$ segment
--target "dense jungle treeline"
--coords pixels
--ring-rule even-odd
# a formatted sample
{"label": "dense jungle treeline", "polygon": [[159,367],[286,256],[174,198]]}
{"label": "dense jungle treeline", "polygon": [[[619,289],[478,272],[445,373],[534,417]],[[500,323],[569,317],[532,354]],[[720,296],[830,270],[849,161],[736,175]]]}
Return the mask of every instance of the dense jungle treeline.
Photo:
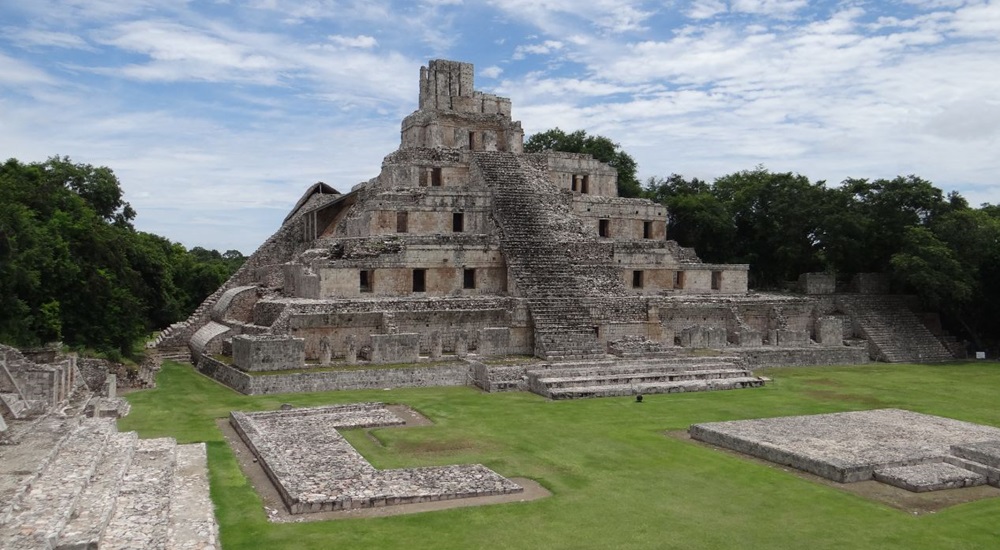
{"label": "dense jungle treeline", "polygon": [[695,249],[705,262],[750,264],[750,286],[757,289],[780,289],[804,272],[829,271],[847,278],[858,272],[887,272],[892,278],[894,291],[919,295],[928,309],[940,312],[949,330],[973,343],[980,349],[997,347],[1000,327],[996,313],[1000,306],[1000,207],[985,204],[975,209],[955,191],[946,195],[930,182],[913,175],[884,179],[848,179],[833,187],[793,173],[778,173],[759,167],[720,177],[711,183],[675,175],[647,180],[643,194],[668,208],[668,238]]}
{"label": "dense jungle treeline", "polygon": [[25,164],[11,158],[0,167],[0,342],[23,347],[58,341],[75,348],[88,348],[114,359],[131,356],[133,348],[150,333],[186,317],[208,295],[216,289],[245,261],[241,252],[233,250],[221,253],[196,247],[190,250],[159,235],[134,230],[132,223],[136,213],[124,199],[120,183],[110,168],[74,163],[67,157],[53,157],[42,163]]}
{"label": "dense jungle treeline", "polygon": [[750,287],[756,289],[782,289],[804,272],[831,271],[846,279],[858,272],[882,272],[891,275],[895,291],[919,295],[928,309],[940,312],[947,329],[981,349],[1000,347],[1000,255],[1000,206],[987,204],[972,208],[958,192],[945,193],[928,181],[913,175],[874,180],[850,178],[834,186],[793,173],[776,173],[761,167],[726,175],[709,182],[675,175],[650,178],[641,186],[636,178],[637,163],[612,140],[580,130],[568,133],[556,128],[531,136],[525,143],[526,152],[549,150],[587,153],[619,169],[619,196],[648,198],[668,208],[668,237],[694,249],[705,262],[750,264]]}

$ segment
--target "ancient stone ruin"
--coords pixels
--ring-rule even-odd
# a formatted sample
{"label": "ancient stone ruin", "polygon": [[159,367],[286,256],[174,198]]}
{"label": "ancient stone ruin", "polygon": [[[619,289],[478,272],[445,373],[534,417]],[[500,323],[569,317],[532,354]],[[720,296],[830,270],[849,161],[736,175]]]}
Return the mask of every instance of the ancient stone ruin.
{"label": "ancient stone ruin", "polygon": [[914,492],[923,492],[988,484],[1000,488],[1000,429],[951,419],[895,409],[865,411],[707,423],[690,426],[689,432],[692,438],[780,464],[790,466],[841,483],[874,480]]}
{"label": "ancient stone ruin", "polygon": [[[402,121],[400,148],[385,157],[379,176],[342,192],[322,182],[309,187],[279,228],[228,282],[205,301],[189,319],[162,332],[156,344],[163,354],[186,354],[203,372],[247,394],[400,386],[477,384],[487,390],[530,389],[552,398],[753,387],[765,382],[748,371],[756,366],[861,363],[873,358],[894,361],[937,361],[951,356],[904,302],[871,294],[837,295],[820,273],[806,278],[804,295],[747,293],[747,265],[703,264],[694,252],[666,238],[666,208],[648,200],[617,197],[616,170],[586,155],[556,152],[525,154],[521,124],[511,118],[510,100],[474,90],[473,65],[436,59],[420,70],[418,109]],[[401,364],[399,369],[361,369],[373,364]],[[523,357],[522,363],[498,362],[502,357]]]}
{"label": "ancient stone ruin", "polygon": [[63,355],[55,348],[25,354],[0,344],[0,547],[11,550],[27,549],[128,548],[219,548],[218,530],[209,493],[205,444],[178,445],[172,438],[139,439],[135,432],[118,432],[114,421],[128,410],[127,402],[115,396],[115,375],[99,377],[95,387],[89,387],[81,373],[76,355]]}
{"label": "ancient stone ruin", "polygon": [[230,422],[256,458],[278,491],[285,505],[292,514],[347,510],[517,493],[523,488],[480,464],[386,470],[376,470],[337,430],[341,429],[399,426],[405,423],[382,403],[359,403],[355,404],[250,413],[231,412]]}

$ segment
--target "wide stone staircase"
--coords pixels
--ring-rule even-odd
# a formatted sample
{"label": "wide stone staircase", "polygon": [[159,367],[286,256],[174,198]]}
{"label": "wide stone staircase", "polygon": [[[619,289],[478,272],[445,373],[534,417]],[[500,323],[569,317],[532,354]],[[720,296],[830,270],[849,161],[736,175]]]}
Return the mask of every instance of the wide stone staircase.
{"label": "wide stone staircase", "polygon": [[887,295],[842,295],[837,297],[837,304],[849,313],[869,343],[869,350],[873,358],[887,362],[917,363],[940,362],[953,360],[954,356],[945,346],[920,320],[907,303],[910,297]]}
{"label": "wide stone staircase", "polygon": [[209,496],[205,444],[178,445],[173,439],[139,439],[134,432],[117,432],[114,419],[67,417],[51,414],[29,421],[13,422],[8,428],[17,444],[0,445],[0,546],[6,550],[37,549],[81,550],[86,549],[206,549],[219,547],[218,530]]}
{"label": "wide stone staircase", "polygon": [[[610,264],[610,253],[602,266],[599,255],[579,259],[573,252],[580,250],[580,242],[589,240],[568,214],[568,205],[558,189],[549,183],[543,172],[512,152],[478,152],[474,158],[492,195],[493,215],[501,231],[501,247],[518,287],[527,300],[534,324],[536,356],[548,359],[565,359],[601,356],[606,353],[598,338],[598,326],[592,316],[589,298],[625,295],[624,286]],[[591,237],[593,249],[600,249],[600,242]]]}
{"label": "wide stone staircase", "polygon": [[527,370],[528,387],[534,392],[552,399],[562,399],[721,390],[761,387],[767,382],[766,378],[754,376],[742,363],[740,358],[727,356],[706,357],[677,356],[643,360],[619,361],[591,361],[567,362],[531,368]]}

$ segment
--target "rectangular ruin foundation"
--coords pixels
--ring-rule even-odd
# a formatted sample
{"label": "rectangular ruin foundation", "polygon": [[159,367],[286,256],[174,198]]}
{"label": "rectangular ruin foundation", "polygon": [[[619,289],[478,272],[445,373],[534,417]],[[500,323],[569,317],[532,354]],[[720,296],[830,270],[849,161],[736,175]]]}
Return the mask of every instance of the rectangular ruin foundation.
{"label": "rectangular ruin foundation", "polygon": [[[849,483],[874,479],[912,491],[924,491],[984,484],[998,485],[998,471],[991,461],[1000,460],[1000,428],[896,409],[864,411],[710,423],[691,425],[689,432],[692,438],[773,462],[803,470],[840,483]],[[984,458],[981,453],[961,452],[971,447],[992,455]]]}
{"label": "rectangular ruin foundation", "polygon": [[260,462],[292,514],[332,511],[508,494],[521,492],[523,488],[480,464],[386,470],[377,470],[339,433],[338,429],[399,426],[405,423],[382,403],[356,404],[253,413],[231,412],[230,422]]}

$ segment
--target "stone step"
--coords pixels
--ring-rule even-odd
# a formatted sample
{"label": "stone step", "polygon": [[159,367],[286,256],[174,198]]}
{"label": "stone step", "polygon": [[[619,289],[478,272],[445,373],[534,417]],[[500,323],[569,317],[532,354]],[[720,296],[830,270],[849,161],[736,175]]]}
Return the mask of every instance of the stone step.
{"label": "stone step", "polygon": [[134,455],[138,442],[138,438],[135,432],[125,432],[112,435],[99,464],[88,485],[81,495],[69,522],[59,539],[56,550],[89,550],[97,547],[115,509],[117,493]]}
{"label": "stone step", "polygon": [[68,433],[56,456],[32,483],[30,489],[21,500],[19,508],[0,530],[0,540],[4,540],[10,550],[41,548],[53,548],[69,520],[80,496],[89,483],[114,427],[113,422],[97,419],[86,420]]}
{"label": "stone step", "polygon": [[944,462],[936,462],[915,465],[874,469],[873,474],[874,480],[914,492],[924,492],[965,487],[972,487],[986,484],[986,477],[982,475],[961,467]]}
{"label": "stone step", "polygon": [[764,386],[766,379],[752,376],[717,380],[694,380],[671,382],[657,382],[629,385],[600,385],[566,388],[556,388],[551,390],[548,396],[552,399],[564,399],[598,397],[627,396],[642,394],[679,393],[688,392],[729,390]]}
{"label": "stone step", "polygon": [[176,441],[171,438],[139,440],[131,463],[123,479],[115,504],[115,509],[102,537],[99,547],[103,550],[152,549],[162,549],[167,548],[170,499],[176,462]]}
{"label": "stone step", "polygon": [[207,463],[207,451],[204,443],[178,445],[177,452],[177,463],[170,500],[171,500],[168,528],[168,548],[172,550],[202,550],[219,548],[218,526],[215,520],[213,506],[210,497]]}
{"label": "stone step", "polygon": [[544,385],[550,389],[602,385],[630,385],[661,382],[668,382],[694,380],[712,380],[749,377],[751,373],[745,369],[731,369],[699,370],[681,370],[673,372],[646,372],[611,374],[599,374],[570,377],[554,377],[538,378],[537,382]]}
{"label": "stone step", "polygon": [[33,421],[21,421],[8,426],[8,434],[17,444],[0,446],[0,525],[7,524],[21,505],[22,500],[29,491],[34,481],[57,455],[60,447],[65,441],[65,434],[79,424],[79,419],[66,419],[53,416],[45,416]]}
{"label": "stone step", "polygon": [[950,452],[955,456],[980,463],[988,467],[996,469],[1000,469],[1000,441],[992,440],[960,445],[953,445]]}

